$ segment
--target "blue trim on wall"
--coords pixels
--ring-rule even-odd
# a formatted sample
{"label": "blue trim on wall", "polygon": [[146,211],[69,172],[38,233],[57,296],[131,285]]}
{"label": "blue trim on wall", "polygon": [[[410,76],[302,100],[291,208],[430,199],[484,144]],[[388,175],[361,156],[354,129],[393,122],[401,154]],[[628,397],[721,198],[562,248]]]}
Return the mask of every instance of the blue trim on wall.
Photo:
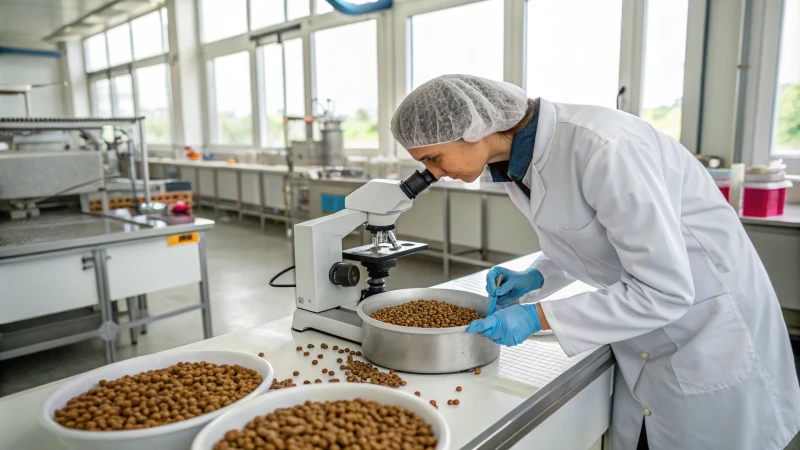
{"label": "blue trim on wall", "polygon": [[347,15],[358,15],[391,8],[393,3],[392,0],[375,0],[369,3],[359,5],[353,4],[345,0],[325,0],[332,5],[335,10]]}
{"label": "blue trim on wall", "polygon": [[54,58],[61,58],[61,53],[57,51],[39,50],[25,49],[15,48],[0,46],[0,54],[11,54],[31,56],[36,56]]}

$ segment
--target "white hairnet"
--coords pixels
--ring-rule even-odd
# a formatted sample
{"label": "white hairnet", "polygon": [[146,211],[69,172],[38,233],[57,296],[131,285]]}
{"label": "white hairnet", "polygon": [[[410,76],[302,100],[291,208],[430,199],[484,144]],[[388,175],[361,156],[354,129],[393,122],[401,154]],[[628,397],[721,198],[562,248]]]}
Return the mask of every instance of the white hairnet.
{"label": "white hairnet", "polygon": [[510,129],[520,121],[526,113],[528,97],[524,90],[513,84],[495,81],[468,75],[444,75],[427,82],[410,93],[402,102],[392,118],[391,129],[395,139],[407,149],[426,146],[463,139],[468,142],[476,142],[489,135]]}

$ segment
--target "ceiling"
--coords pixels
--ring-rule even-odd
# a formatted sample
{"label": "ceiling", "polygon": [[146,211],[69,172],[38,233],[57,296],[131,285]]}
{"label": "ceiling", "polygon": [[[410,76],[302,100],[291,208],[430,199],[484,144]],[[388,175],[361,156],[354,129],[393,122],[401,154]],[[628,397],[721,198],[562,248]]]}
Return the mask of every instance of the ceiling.
{"label": "ceiling", "polygon": [[63,25],[78,19],[89,12],[109,2],[109,0],[0,0],[0,45],[42,46],[42,38],[48,35]]}

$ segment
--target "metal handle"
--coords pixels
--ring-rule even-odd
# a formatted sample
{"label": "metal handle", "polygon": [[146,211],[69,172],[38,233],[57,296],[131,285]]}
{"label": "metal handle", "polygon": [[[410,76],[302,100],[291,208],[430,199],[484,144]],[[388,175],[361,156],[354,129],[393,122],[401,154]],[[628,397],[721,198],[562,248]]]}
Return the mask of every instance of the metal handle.
{"label": "metal handle", "polygon": [[82,270],[86,271],[94,268],[94,262],[93,257],[82,257]]}

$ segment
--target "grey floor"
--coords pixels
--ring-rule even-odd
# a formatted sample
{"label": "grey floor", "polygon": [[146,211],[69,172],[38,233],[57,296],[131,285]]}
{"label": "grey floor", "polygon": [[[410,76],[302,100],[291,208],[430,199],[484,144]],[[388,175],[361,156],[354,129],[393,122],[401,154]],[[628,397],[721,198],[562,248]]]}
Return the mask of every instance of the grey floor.
{"label": "grey floor", "polygon": [[[268,225],[266,232],[261,230],[256,221],[246,220],[241,224],[224,216],[217,219],[217,226],[209,232],[207,254],[212,304],[213,330],[217,336],[290,315],[294,310],[293,289],[269,288],[268,281],[277,272],[291,265],[291,249],[281,225]],[[51,382],[105,365],[102,341],[92,340],[10,360],[0,362],[0,397]],[[140,336],[138,346],[131,345],[128,333],[123,333],[117,343],[118,356],[121,360],[169,349],[203,339],[200,312],[193,312],[151,324],[146,335]],[[440,260],[411,256],[400,260],[388,279],[389,289],[430,286],[446,281]],[[148,295],[151,313],[155,314],[199,301],[199,292],[197,286],[187,286]],[[477,271],[475,267],[455,264],[452,268],[452,277],[459,277]],[[795,355],[797,367],[800,374],[800,346],[795,342]],[[800,434],[786,449],[800,450]],[[345,241],[345,248],[360,245],[356,239]],[[293,275],[287,274],[281,281],[293,281]]]}

